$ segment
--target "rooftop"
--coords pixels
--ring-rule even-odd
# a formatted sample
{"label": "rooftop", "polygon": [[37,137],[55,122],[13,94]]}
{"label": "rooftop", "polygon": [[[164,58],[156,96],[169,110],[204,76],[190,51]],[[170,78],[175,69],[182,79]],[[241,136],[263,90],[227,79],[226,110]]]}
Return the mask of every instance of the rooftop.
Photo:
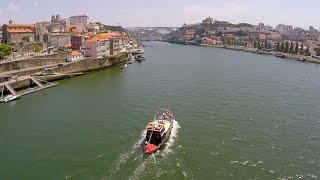
{"label": "rooftop", "polygon": [[8,30],[9,33],[33,33],[33,31],[31,30]]}
{"label": "rooftop", "polygon": [[34,24],[7,24],[8,27],[30,27],[30,28],[34,27]]}
{"label": "rooftop", "polygon": [[73,51],[68,54],[71,56],[77,56],[82,54],[78,51]]}

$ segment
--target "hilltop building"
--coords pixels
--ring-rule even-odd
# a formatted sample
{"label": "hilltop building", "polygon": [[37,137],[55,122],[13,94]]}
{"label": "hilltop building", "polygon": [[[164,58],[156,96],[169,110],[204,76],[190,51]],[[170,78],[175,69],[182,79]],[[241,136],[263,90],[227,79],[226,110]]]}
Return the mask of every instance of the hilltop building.
{"label": "hilltop building", "polygon": [[203,20],[202,23],[203,24],[213,24],[213,17],[212,19],[209,15],[209,17]]}
{"label": "hilltop building", "polygon": [[13,44],[21,43],[26,42],[33,42],[35,37],[34,33],[34,29],[35,25],[31,24],[15,24],[11,21],[9,21],[9,24],[4,24],[2,27],[2,31],[3,41],[4,43]]}

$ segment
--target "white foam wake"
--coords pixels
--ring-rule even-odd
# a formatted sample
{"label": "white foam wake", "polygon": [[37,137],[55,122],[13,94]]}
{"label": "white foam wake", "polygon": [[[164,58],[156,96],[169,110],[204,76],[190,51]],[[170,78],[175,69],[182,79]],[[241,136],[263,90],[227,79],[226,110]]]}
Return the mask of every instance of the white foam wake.
{"label": "white foam wake", "polygon": [[[141,175],[146,172],[146,168],[152,164],[156,165],[157,163],[156,155],[160,155],[164,157],[168,155],[172,152],[172,147],[178,135],[178,130],[181,128],[179,124],[175,119],[173,123],[173,128],[171,132],[171,134],[168,140],[165,144],[165,148],[162,150],[157,151],[155,154],[152,154],[149,156],[138,165],[134,171],[133,175],[128,179],[133,180],[140,179]],[[157,167],[157,170],[155,170],[159,172],[157,175],[158,178],[162,173],[164,173],[162,169],[161,171],[161,167]]]}
{"label": "white foam wake", "polygon": [[146,134],[146,130],[143,130],[140,134],[140,138],[136,141],[129,151],[126,152],[121,154],[115,162],[116,163],[112,166],[115,167],[111,170],[110,174],[112,175],[120,170],[120,166],[126,163],[128,159],[132,156],[141,145],[143,142],[145,138]]}
{"label": "white foam wake", "polygon": [[164,150],[160,151],[160,155],[165,156],[172,152],[172,147],[178,135],[178,132],[181,127],[178,122],[179,121],[174,120],[173,124],[173,128],[170,136],[168,142],[166,142]]}

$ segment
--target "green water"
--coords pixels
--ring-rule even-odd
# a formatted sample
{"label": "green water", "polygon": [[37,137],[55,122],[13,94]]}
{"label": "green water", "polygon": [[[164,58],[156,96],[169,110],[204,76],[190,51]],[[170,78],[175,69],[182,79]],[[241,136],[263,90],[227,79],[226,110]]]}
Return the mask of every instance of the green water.
{"label": "green water", "polygon": [[[275,179],[279,178],[290,179],[320,179],[320,70],[319,65],[304,63],[267,56],[221,49],[176,45],[149,41],[145,50],[146,61],[142,63],[134,63],[123,71],[117,67],[77,78],[60,81],[59,86],[23,97],[18,101],[0,105],[0,179],[132,179]],[[146,123],[151,120],[156,107],[171,105],[176,118],[173,133],[168,143],[153,156],[143,157],[141,144]]]}

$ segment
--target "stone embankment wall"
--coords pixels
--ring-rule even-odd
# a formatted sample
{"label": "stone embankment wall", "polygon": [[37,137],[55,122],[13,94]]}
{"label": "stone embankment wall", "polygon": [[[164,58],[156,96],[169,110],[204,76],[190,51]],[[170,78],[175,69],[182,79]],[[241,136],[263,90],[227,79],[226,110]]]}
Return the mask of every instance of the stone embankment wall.
{"label": "stone embankment wall", "polygon": [[[87,72],[103,69],[120,64],[125,63],[127,58],[128,53],[122,53],[121,55],[115,56],[98,59],[93,59],[91,58],[82,60],[67,64],[63,66],[58,66],[51,70],[55,73],[60,73],[63,75],[58,75],[50,77],[43,76],[38,78],[41,79],[48,81],[53,81],[65,78],[72,77],[73,77],[72,73]],[[13,81],[9,83],[13,88],[17,90],[23,88],[33,85],[35,85],[33,81],[29,79],[23,79],[25,80]]]}
{"label": "stone embankment wall", "polygon": [[59,67],[55,68],[52,70],[54,73],[58,73],[65,74],[71,73],[88,72],[106,68],[119,64],[126,62],[127,54],[128,53],[122,53],[122,54],[115,56],[108,57],[102,58],[97,59],[89,58],[82,60],[73,62]]}
{"label": "stone embankment wall", "polygon": [[1,63],[0,66],[0,73],[2,72],[18,70],[23,69],[33,68],[38,66],[53,65],[61,63],[66,61],[66,58],[67,54],[57,54],[53,55],[49,55],[44,57],[40,57],[22,60],[13,61],[9,62]]}

